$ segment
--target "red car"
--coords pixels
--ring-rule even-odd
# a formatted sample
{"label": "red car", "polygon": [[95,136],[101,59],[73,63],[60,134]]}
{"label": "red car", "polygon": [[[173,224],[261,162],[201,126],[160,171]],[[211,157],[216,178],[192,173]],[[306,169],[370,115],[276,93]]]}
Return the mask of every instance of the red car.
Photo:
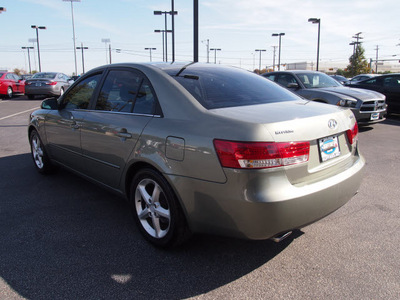
{"label": "red car", "polygon": [[25,90],[25,81],[23,80],[17,75],[13,73],[9,72],[0,72],[0,96],[5,96],[9,98],[10,98],[14,95],[12,94],[24,94]]}

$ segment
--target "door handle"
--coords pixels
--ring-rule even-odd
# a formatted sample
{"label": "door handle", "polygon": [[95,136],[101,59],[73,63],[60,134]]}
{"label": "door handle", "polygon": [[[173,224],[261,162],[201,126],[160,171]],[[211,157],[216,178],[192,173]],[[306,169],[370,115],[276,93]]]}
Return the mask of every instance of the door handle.
{"label": "door handle", "polygon": [[115,134],[119,137],[124,138],[122,139],[132,138],[132,134],[128,133],[126,129],[124,127],[122,130]]}

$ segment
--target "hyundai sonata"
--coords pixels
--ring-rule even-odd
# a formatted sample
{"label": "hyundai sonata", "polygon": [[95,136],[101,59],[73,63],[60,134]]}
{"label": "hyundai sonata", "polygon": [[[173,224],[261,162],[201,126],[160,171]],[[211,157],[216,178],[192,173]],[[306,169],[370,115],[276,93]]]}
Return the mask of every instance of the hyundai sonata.
{"label": "hyundai sonata", "polygon": [[28,129],[34,165],[40,173],[48,173],[58,164],[125,197],[129,201],[135,221],[144,237],[157,246],[168,247],[182,243],[193,233],[210,233],[250,239],[280,238],[292,230],[300,228],[327,216],[346,203],[358,190],[361,180],[361,172],[365,163],[358,150],[358,125],[351,110],[305,100],[263,77],[237,68],[195,63],[191,64],[121,64],[103,66],[90,71],[79,79],[58,99],[45,100],[39,109],[31,114]]}

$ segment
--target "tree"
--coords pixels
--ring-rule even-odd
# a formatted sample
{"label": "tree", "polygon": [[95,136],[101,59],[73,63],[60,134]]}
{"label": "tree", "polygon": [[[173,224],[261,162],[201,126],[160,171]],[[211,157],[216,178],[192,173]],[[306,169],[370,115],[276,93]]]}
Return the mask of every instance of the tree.
{"label": "tree", "polygon": [[364,55],[365,51],[361,44],[358,44],[356,49],[353,55],[350,56],[349,61],[350,64],[347,66],[346,77],[353,77],[357,75],[362,74],[370,73],[370,68],[366,59]]}

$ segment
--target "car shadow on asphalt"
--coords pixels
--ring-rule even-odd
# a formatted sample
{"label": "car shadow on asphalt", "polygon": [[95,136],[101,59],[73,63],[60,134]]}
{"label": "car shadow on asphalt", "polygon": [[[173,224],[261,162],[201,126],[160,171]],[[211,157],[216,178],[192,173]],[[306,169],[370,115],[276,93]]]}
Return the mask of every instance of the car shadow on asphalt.
{"label": "car shadow on asphalt", "polygon": [[20,296],[30,299],[177,299],[198,296],[234,281],[262,266],[278,255],[298,237],[302,235],[302,231],[297,231],[284,241],[277,243],[270,241],[252,241],[233,239],[207,235],[196,235],[183,246],[172,250],[163,250],[153,247],[142,238],[131,217],[129,208],[125,201],[66,171],[60,170],[53,174],[45,176],[38,174],[34,168],[30,153],[0,158],[0,185],[1,189],[0,214],[0,275],[8,286]]}

